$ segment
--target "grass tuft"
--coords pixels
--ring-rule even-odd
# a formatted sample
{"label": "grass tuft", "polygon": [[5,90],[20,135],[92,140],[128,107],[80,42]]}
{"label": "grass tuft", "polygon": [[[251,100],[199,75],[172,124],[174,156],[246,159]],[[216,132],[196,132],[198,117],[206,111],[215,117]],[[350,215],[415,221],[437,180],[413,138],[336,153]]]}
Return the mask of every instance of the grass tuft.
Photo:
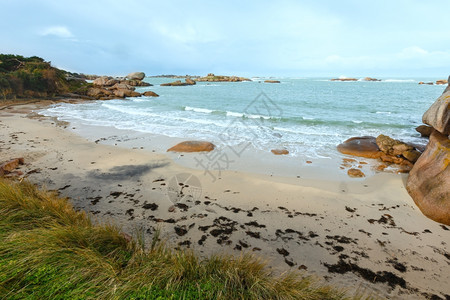
{"label": "grass tuft", "polygon": [[67,199],[57,197],[54,193],[39,190],[29,182],[17,183],[0,179],[0,298],[4,299],[350,299],[344,292],[322,284],[315,278],[297,273],[286,273],[279,276],[273,275],[266,267],[266,263],[256,256],[245,254],[238,256],[217,255],[201,260],[193,251],[183,250],[173,250],[166,244],[159,241],[157,233],[149,249],[145,249],[142,240],[131,241],[113,224],[98,224],[92,221],[85,212],[75,211]]}

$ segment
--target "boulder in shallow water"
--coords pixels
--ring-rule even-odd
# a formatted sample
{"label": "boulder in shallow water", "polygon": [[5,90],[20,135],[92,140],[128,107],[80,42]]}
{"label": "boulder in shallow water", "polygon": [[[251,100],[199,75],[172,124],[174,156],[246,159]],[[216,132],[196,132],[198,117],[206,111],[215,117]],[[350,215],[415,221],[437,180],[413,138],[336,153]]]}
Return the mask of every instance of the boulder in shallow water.
{"label": "boulder in shallow water", "polygon": [[382,153],[376,143],[376,138],[369,136],[365,136],[361,137],[353,137],[345,141],[337,146],[337,150],[342,153],[345,154],[362,157],[371,158],[379,158]]}
{"label": "boulder in shallow water", "polygon": [[142,94],[143,96],[152,97],[159,97],[159,95],[152,91],[147,91]]}
{"label": "boulder in shallow water", "polygon": [[353,178],[360,178],[365,177],[365,175],[360,169],[352,168],[350,169],[349,169],[347,173],[348,175],[349,176]]}
{"label": "boulder in shallow water", "polygon": [[424,114],[422,118],[423,123],[428,124],[441,133],[445,135],[450,135],[450,91],[447,86],[446,92],[443,93],[431,106]]}
{"label": "boulder in shallow water", "polygon": [[185,81],[188,85],[195,85],[196,83],[196,81],[195,81],[190,78],[186,78]]}
{"label": "boulder in shallow water", "polygon": [[266,80],[263,82],[268,83],[280,83],[280,81],[278,80]]}
{"label": "boulder in shallow water", "polygon": [[215,149],[215,145],[209,142],[203,141],[186,141],[178,144],[174,146],[167,150],[167,152],[209,152]]}
{"label": "boulder in shallow water", "polygon": [[433,131],[430,137],[429,142],[425,151],[416,162],[409,175],[406,186],[408,192],[424,215],[438,222],[448,225],[450,225],[450,170],[449,166],[450,160],[450,141],[448,136],[444,135],[437,131]]}
{"label": "boulder in shallow water", "polygon": [[285,155],[289,154],[289,151],[285,149],[275,149],[271,150],[272,153],[276,155]]}
{"label": "boulder in shallow water", "polygon": [[415,128],[415,130],[421,134],[421,137],[429,137],[431,134],[433,130],[433,127],[425,125],[421,125]]}
{"label": "boulder in shallow water", "polygon": [[124,89],[118,89],[114,90],[114,95],[121,98],[130,97],[140,97],[141,95],[141,94],[132,90]]}

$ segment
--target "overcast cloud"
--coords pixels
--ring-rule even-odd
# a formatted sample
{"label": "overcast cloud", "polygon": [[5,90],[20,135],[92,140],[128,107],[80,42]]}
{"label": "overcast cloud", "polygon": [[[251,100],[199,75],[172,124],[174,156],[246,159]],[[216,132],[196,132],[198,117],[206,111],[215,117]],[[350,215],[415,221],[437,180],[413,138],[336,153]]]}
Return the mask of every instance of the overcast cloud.
{"label": "overcast cloud", "polygon": [[149,74],[205,74],[211,71],[218,74],[293,76],[430,76],[445,78],[450,74],[450,1],[417,1],[413,0],[385,1],[182,1],[146,1],[142,0],[114,1],[98,0],[94,1],[14,0],[0,0],[3,13],[0,22],[1,52],[20,54],[28,56],[37,55],[51,61],[56,66],[77,72],[118,75],[133,71],[141,70]]}

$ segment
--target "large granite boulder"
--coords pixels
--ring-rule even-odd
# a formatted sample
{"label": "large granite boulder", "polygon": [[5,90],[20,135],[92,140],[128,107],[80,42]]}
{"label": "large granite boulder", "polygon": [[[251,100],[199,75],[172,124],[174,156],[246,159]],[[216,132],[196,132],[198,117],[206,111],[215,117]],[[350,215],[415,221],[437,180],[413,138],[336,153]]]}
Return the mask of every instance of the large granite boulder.
{"label": "large granite boulder", "polygon": [[97,77],[94,81],[93,79],[93,85],[98,86],[105,86],[107,82],[112,78],[107,76],[103,76],[98,78]]}
{"label": "large granite boulder", "polygon": [[174,146],[167,150],[169,152],[209,152],[215,149],[215,145],[209,142],[203,141],[186,141],[178,144]]}
{"label": "large granite boulder", "polygon": [[345,141],[337,146],[338,151],[344,154],[362,157],[371,158],[379,158],[382,153],[376,143],[376,138],[369,136],[364,136],[362,137],[353,137]]}
{"label": "large granite boulder", "polygon": [[430,137],[429,142],[425,151],[419,158],[410,172],[406,187],[408,192],[424,215],[438,222],[448,225],[450,225],[450,170],[448,166],[450,161],[450,141],[447,135],[442,134],[434,130]]}
{"label": "large granite boulder", "polygon": [[445,92],[438,98],[424,114],[422,118],[423,123],[427,124],[431,126],[443,134],[448,135],[450,134],[450,91],[448,86]]}
{"label": "large granite boulder", "polygon": [[145,77],[145,73],[143,72],[135,72],[128,74],[126,77],[127,79],[132,80],[138,80],[140,81],[144,79]]}

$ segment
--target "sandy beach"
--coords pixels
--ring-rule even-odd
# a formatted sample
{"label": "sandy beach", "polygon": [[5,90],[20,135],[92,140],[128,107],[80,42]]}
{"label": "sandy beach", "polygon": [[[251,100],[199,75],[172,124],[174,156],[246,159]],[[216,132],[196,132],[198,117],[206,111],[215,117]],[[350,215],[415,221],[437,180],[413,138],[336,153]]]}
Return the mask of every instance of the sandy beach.
{"label": "sandy beach", "polygon": [[[274,272],[298,270],[324,277],[328,283],[348,289],[350,293],[360,291],[391,299],[426,299],[435,295],[445,299],[450,299],[450,254],[447,249],[450,242],[450,229],[425,217],[417,208],[405,189],[406,174],[378,173],[370,171],[370,161],[362,166],[368,176],[364,179],[353,179],[331,162],[326,170],[326,162],[301,163],[283,174],[276,165],[286,158],[269,154],[266,158],[274,166],[273,171],[253,169],[245,164],[252,159],[246,156],[235,170],[223,170],[215,179],[203,169],[194,167],[199,154],[166,154],[163,149],[176,144],[179,140],[154,136],[135,136],[127,142],[130,133],[98,128],[82,128],[93,131],[91,140],[79,136],[71,124],[32,113],[43,105],[38,103],[0,109],[0,161],[23,156],[26,164],[19,169],[28,180],[71,198],[75,208],[85,210],[102,221],[111,221],[123,226],[124,231],[132,235],[137,231],[143,231],[148,241],[156,230],[160,230],[162,239],[178,248],[189,248],[200,254],[227,253],[239,255],[243,252],[255,253],[267,259]],[[93,139],[101,135],[105,139]]]}

